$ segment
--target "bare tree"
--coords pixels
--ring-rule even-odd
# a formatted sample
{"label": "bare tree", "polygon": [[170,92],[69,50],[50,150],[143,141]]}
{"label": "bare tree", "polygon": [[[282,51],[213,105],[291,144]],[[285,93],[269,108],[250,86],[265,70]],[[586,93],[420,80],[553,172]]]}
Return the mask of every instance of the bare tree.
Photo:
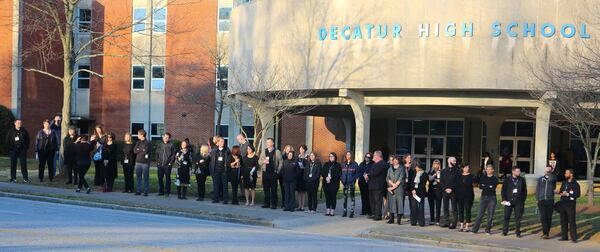
{"label": "bare tree", "polygon": [[[589,206],[593,206],[594,188],[594,168],[599,164],[600,140],[599,132],[600,128],[600,47],[597,41],[586,41],[565,49],[567,53],[552,53],[547,46],[536,51],[539,55],[543,55],[539,60],[531,61],[526,63],[533,85],[531,95],[545,104],[551,109],[551,125],[566,131],[577,137],[581,141],[586,154],[587,166],[586,172],[588,186],[587,197]],[[536,116],[531,111],[526,114]]]}

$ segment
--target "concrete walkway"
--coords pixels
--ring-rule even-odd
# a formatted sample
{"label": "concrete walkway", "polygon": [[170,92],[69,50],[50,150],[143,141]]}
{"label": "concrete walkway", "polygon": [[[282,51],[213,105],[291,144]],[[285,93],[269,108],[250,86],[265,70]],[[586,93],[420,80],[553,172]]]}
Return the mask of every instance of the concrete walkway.
{"label": "concrete walkway", "polygon": [[[513,234],[506,237],[501,236],[499,230],[494,230],[494,235],[464,233],[441,228],[436,226],[418,227],[411,226],[404,220],[402,225],[389,225],[382,221],[376,222],[359,215],[352,219],[340,217],[343,201],[339,200],[335,217],[324,217],[324,205],[319,205],[319,213],[314,215],[301,212],[285,212],[280,209],[275,210],[263,209],[258,206],[251,207],[216,204],[209,201],[199,202],[192,199],[186,200],[179,200],[173,196],[169,198],[153,195],[146,197],[117,192],[111,193],[92,192],[91,194],[77,193],[72,190],[31,185],[0,182],[0,196],[22,198],[63,203],[125,210],[192,217],[203,219],[223,221],[272,227],[319,234],[372,238],[440,246],[452,248],[482,251],[542,250],[549,251],[598,251],[598,243],[591,241],[584,241],[577,244],[559,241],[555,238],[550,240],[542,240],[536,235],[526,235],[518,240]],[[356,209],[360,209],[360,198],[356,203]]]}

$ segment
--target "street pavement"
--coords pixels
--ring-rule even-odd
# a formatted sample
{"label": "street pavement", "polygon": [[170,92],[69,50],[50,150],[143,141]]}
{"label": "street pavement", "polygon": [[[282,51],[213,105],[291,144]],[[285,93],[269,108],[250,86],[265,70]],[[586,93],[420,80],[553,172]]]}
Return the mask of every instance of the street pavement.
{"label": "street pavement", "polygon": [[160,250],[177,251],[328,251],[336,250],[349,251],[424,251],[428,250],[447,251],[451,250],[395,242],[329,235],[219,222],[108,209],[94,208],[8,198],[0,198],[0,251],[156,251]]}

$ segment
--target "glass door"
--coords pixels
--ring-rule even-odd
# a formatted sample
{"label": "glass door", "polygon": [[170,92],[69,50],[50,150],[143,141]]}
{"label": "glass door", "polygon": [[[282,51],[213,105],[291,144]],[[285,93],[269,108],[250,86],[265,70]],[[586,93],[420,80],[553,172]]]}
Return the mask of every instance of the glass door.
{"label": "glass door", "polygon": [[521,168],[522,172],[531,173],[532,169],[533,161],[532,153],[533,149],[533,137],[500,137],[500,160],[499,158],[500,164],[504,164],[503,159],[510,159],[512,166],[516,166]]}
{"label": "glass door", "polygon": [[414,145],[412,149],[413,151],[412,155],[415,160],[419,160],[422,164],[427,164],[428,162],[429,145],[429,141],[428,136],[413,136],[413,143]]}
{"label": "glass door", "polygon": [[414,143],[413,150],[412,154],[414,159],[419,160],[424,167],[423,168],[429,171],[431,167],[434,160],[437,159],[442,163],[442,167],[445,167],[445,160],[446,138],[443,136],[414,136],[413,143]]}

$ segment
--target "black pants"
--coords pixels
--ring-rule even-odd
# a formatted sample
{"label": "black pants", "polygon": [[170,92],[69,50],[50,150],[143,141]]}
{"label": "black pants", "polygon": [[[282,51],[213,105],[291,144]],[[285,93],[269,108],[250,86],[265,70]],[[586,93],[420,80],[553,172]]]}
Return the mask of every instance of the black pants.
{"label": "black pants", "polygon": [[128,192],[133,192],[134,188],[134,180],[133,176],[134,172],[134,167],[133,165],[128,163],[129,164],[123,164],[123,170],[125,186],[125,191]]}
{"label": "black pants", "polygon": [[91,162],[78,162],[77,165],[77,173],[79,177],[78,186],[79,190],[80,189],[84,188],[82,187],[89,188],[89,186],[85,178],[85,176],[89,169],[91,165]]}
{"label": "black pants", "polygon": [[78,178],[75,165],[73,164],[63,164],[64,169],[67,176],[68,180],[69,183],[75,181],[75,184],[77,184]]}
{"label": "black pants", "polygon": [[459,222],[464,223],[462,222],[470,223],[471,221],[471,215],[473,203],[473,198],[466,196],[468,197],[460,197],[457,199],[458,209],[458,218]]}
{"label": "black pants", "polygon": [[428,199],[430,215],[430,220],[432,223],[441,221],[440,220],[441,205],[442,199],[442,191],[440,190],[434,189],[430,189],[428,193]]}
{"label": "black pants", "polygon": [[455,192],[453,191],[449,194],[444,191],[442,191],[443,211],[444,215],[443,216],[443,221],[442,221],[444,226],[451,226],[455,227],[457,223],[458,220],[457,215],[458,209]]}
{"label": "black pants", "polygon": [[20,162],[21,169],[21,173],[24,180],[28,180],[27,159],[27,154],[26,150],[10,150],[9,153],[11,164],[10,162],[11,174],[11,179],[16,180],[16,173],[17,161]]}
{"label": "black pants", "polygon": [[344,186],[343,191],[344,199],[344,203],[343,208],[344,206],[344,212],[346,212],[348,208],[347,205],[348,201],[348,197],[350,197],[351,202],[350,211],[352,213],[354,213],[355,205],[355,186],[353,182],[352,184],[346,185]]}
{"label": "black pants", "polygon": [[238,174],[238,169],[231,169],[229,172],[228,176],[228,180],[231,184],[232,194],[231,192],[232,198],[232,203],[237,204],[238,202],[238,189],[240,182],[240,180]]}
{"label": "black pants", "polygon": [[382,190],[377,190],[369,189],[369,193],[370,207],[375,218],[381,219],[382,215],[383,195],[383,194]]}
{"label": "black pants", "polygon": [[365,181],[359,180],[358,184],[361,195],[361,214],[366,215],[372,215],[371,206],[370,208],[369,192],[368,185]]}
{"label": "black pants", "polygon": [[502,231],[504,235],[508,233],[510,217],[514,208],[515,216],[515,233],[517,234],[521,234],[520,230],[521,222],[524,210],[524,203],[519,201],[510,201],[511,205],[509,206],[504,206],[504,218],[503,227]]}
{"label": "black pants", "polygon": [[54,164],[54,152],[39,152],[38,155],[39,166],[38,168],[39,172],[38,177],[41,182],[42,180],[43,182],[44,176],[45,167],[48,166],[48,175],[50,180],[53,180],[54,176],[53,171],[52,173],[52,168]]}
{"label": "black pants", "polygon": [[496,196],[481,196],[480,201],[480,203],[477,217],[475,223],[473,227],[473,232],[477,233],[479,229],[482,221],[484,213],[487,211],[487,219],[486,232],[491,232],[492,225],[495,209],[497,202]]}
{"label": "black pants", "polygon": [[281,192],[282,205],[282,209],[285,205],[285,190],[283,180],[283,178],[281,174],[278,175],[278,180]]}
{"label": "black pants", "polygon": [[[405,189],[404,194],[404,198],[402,204],[402,209],[405,209],[405,205],[408,201],[409,207],[409,209],[413,209],[413,201],[411,200],[412,196],[412,192],[410,191],[406,191]],[[403,216],[402,213],[401,216]]]}
{"label": "black pants", "polygon": [[560,216],[561,226],[561,233],[562,239],[568,239],[568,231],[570,231],[571,236],[571,240],[575,241],[578,239],[576,223],[576,201],[563,201],[559,204],[561,204]]}
{"label": "black pants", "polygon": [[[164,166],[160,165],[162,166],[157,166],[158,181],[159,187],[159,194],[170,194],[171,190],[171,172],[172,170],[170,166]],[[163,184],[163,176],[165,180]]]}
{"label": "black pants", "polygon": [[549,232],[552,225],[552,217],[554,210],[554,200],[542,200],[538,201],[538,207],[540,215],[540,220],[542,224],[542,233],[547,236],[549,235]]}
{"label": "black pants", "polygon": [[98,161],[94,161],[95,168],[94,181],[94,185],[97,186],[104,185],[105,179],[105,172],[104,161],[102,160]]}
{"label": "black pants", "polygon": [[278,179],[277,175],[273,173],[269,174],[270,173],[265,173],[263,176],[263,185],[265,197],[264,198],[264,205],[267,206],[276,207],[277,205],[277,187]]}
{"label": "black pants", "polygon": [[203,173],[201,174],[196,174],[197,186],[198,195],[198,199],[204,199],[205,195],[205,186],[207,175]]}
{"label": "black pants", "polygon": [[324,191],[326,199],[326,208],[329,209],[334,209],[335,211],[337,201],[336,197],[339,189],[339,182],[330,181],[332,182],[330,183],[325,183],[324,187]]}
{"label": "black pants", "polygon": [[417,202],[417,201],[414,197],[410,196],[410,201],[412,201],[410,205],[411,207],[410,217],[411,221],[411,225],[417,225],[417,221],[420,226],[425,226],[424,208],[425,204],[424,198],[421,198],[421,202]]}
{"label": "black pants", "polygon": [[288,182],[284,182],[285,196],[285,206],[284,206],[286,210],[293,210],[295,207],[295,197],[296,181],[292,181]]}
{"label": "black pants", "polygon": [[221,194],[224,202],[228,202],[228,189],[227,174],[224,172],[219,172],[215,171],[212,176],[213,180],[213,201],[218,201],[220,200],[220,196]]}
{"label": "black pants", "polygon": [[308,202],[308,206],[309,210],[314,211],[316,211],[318,203],[317,192],[318,194],[319,181],[317,180],[315,181],[307,181],[306,184]]}

